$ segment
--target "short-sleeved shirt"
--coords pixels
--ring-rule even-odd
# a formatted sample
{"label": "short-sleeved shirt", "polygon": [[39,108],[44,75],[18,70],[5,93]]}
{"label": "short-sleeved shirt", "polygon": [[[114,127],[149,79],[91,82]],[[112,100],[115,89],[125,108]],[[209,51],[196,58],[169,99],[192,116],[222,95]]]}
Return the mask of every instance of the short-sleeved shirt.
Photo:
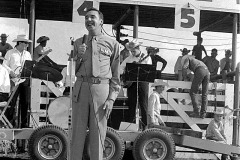
{"label": "short-sleeved shirt", "polygon": [[202,51],[204,50],[204,46],[203,45],[197,46],[199,45],[195,45],[193,48],[193,52],[196,54],[194,55],[196,59],[201,60],[202,60]]}
{"label": "short-sleeved shirt", "polygon": [[4,67],[0,64],[0,76],[1,74],[0,79],[0,92],[3,93],[10,93],[10,81],[9,74],[6,68]]}
{"label": "short-sleeved shirt", "polygon": [[4,57],[5,56],[7,51],[11,49],[13,49],[13,47],[8,43],[7,42],[4,46],[1,42],[0,44],[0,52],[2,52],[2,56]]}

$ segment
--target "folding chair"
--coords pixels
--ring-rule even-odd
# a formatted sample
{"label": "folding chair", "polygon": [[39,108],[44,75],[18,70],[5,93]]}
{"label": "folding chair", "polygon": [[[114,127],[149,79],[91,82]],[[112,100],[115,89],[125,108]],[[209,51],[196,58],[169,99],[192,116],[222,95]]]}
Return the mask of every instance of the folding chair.
{"label": "folding chair", "polygon": [[19,85],[18,85],[14,87],[9,98],[7,102],[0,102],[0,110],[2,110],[0,114],[0,121],[2,121],[4,125],[8,128],[13,128],[13,126],[10,122],[5,115],[5,113],[7,109],[7,108],[11,107],[9,105],[13,98],[17,90]]}

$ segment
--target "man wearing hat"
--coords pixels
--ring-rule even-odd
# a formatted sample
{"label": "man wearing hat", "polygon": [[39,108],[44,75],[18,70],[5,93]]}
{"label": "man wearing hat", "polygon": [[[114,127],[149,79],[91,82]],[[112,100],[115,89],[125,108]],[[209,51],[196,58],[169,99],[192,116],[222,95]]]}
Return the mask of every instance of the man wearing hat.
{"label": "man wearing hat", "polygon": [[[32,60],[31,55],[27,50],[28,44],[33,41],[27,39],[26,35],[18,35],[16,39],[13,40],[13,42],[17,42],[16,47],[6,52],[5,59],[3,62],[3,66],[7,69],[10,74],[10,77],[12,81],[16,84],[20,81],[19,76],[26,60]],[[29,91],[29,79],[27,79],[22,83],[20,83],[15,95],[12,101],[12,106],[6,114],[9,120],[13,120],[14,109],[16,102],[18,94],[19,94],[19,107],[21,115],[21,127],[27,127],[27,114],[29,103],[30,96]]]}
{"label": "man wearing hat", "polygon": [[160,56],[156,54],[160,51],[158,50],[160,49],[152,47],[148,47],[146,48],[148,55],[150,55],[152,61],[152,65],[158,66],[157,65],[157,63],[160,62],[162,63],[162,67],[161,70],[157,70],[156,77],[158,79],[162,78],[161,77],[161,74],[162,72],[165,68],[167,64],[167,61]]}
{"label": "man wearing hat", "polygon": [[10,83],[9,74],[6,68],[2,66],[3,61],[4,59],[1,52],[0,53],[0,102],[7,101],[9,96],[10,90]]}
{"label": "man wearing hat", "polygon": [[164,125],[165,127],[165,124],[161,117],[160,113],[161,111],[160,94],[165,90],[165,86],[168,86],[168,84],[162,80],[160,79],[155,79],[155,81],[152,85],[152,87],[155,87],[155,90],[153,92],[150,96],[148,102],[148,115],[147,117],[148,127],[153,127],[155,125]]}
{"label": "man wearing hat", "polygon": [[202,37],[198,37],[197,40],[197,45],[194,46],[192,51],[192,55],[195,56],[196,59],[198,60],[202,60],[202,51],[204,51],[204,52],[207,58],[207,55],[208,57],[205,47],[202,45],[203,39]]}
{"label": "man wearing hat", "polygon": [[[139,102],[141,113],[143,126],[147,125],[147,115],[148,95],[148,90],[149,90],[147,82],[139,82],[138,85],[138,89],[137,88],[137,84],[138,83],[134,82],[128,87],[127,91],[129,108],[128,112],[126,112],[125,120],[128,122],[133,123],[135,120],[136,114],[136,107],[137,97],[139,101]],[[145,58],[146,56],[148,56],[141,52],[140,47],[141,44],[143,44],[137,40],[139,39],[133,39],[133,40],[126,44],[126,47],[131,53],[122,63],[120,67],[121,71],[120,70],[120,74],[123,74],[127,63],[132,63],[136,62],[137,63],[141,62],[141,64],[152,64],[151,58],[149,57]],[[137,96],[137,89],[138,91],[138,93],[139,97],[138,97]]]}
{"label": "man wearing hat", "polygon": [[[184,48],[180,50],[182,52],[182,56],[179,56],[175,64],[174,69],[174,73],[178,75],[178,80],[181,81],[183,80],[182,73],[182,64],[183,66],[182,58],[183,56],[188,55],[188,53],[191,51],[186,48]],[[191,72],[188,68],[187,70],[187,76],[188,80],[192,80],[193,76],[191,73]]]}
{"label": "man wearing hat", "polygon": [[[208,87],[210,78],[210,74],[207,67],[202,61],[195,59],[195,57],[191,55],[186,55],[182,57],[183,64],[182,69],[183,79],[186,80],[187,78],[187,69],[189,69],[194,72],[194,76],[191,87],[190,91],[190,95],[192,102],[193,106],[193,110],[194,112],[190,115],[198,118],[200,115],[200,118],[205,118],[206,114],[206,110],[208,102],[207,96],[208,94]],[[201,83],[202,85],[202,102],[200,112],[199,114],[198,100],[197,96]]]}
{"label": "man wearing hat", "polygon": [[7,44],[7,38],[8,36],[7,35],[3,33],[2,35],[1,33],[1,39],[0,48],[0,52],[2,52],[2,57],[4,57],[7,51],[13,48],[8,42]]}
{"label": "man wearing hat", "polygon": [[[222,121],[224,114],[223,110],[219,108],[215,111],[214,112],[214,118],[209,124],[206,131],[206,139],[217,141],[223,143],[227,143],[226,134],[225,136],[224,129]],[[221,158],[221,160],[226,160],[228,156],[223,154]]]}
{"label": "man wearing hat", "polygon": [[216,48],[214,48],[213,50],[212,48],[211,55],[212,56],[208,56],[204,57],[202,61],[205,63],[208,68],[208,69],[210,73],[210,77],[216,76],[218,72],[219,66],[219,62],[216,58],[217,54],[218,55],[217,51],[218,52]]}
{"label": "man wearing hat", "polygon": [[38,38],[37,43],[41,43],[34,49],[33,58],[33,60],[37,60],[40,56],[49,54],[52,50],[53,49],[45,49],[45,48],[47,44],[48,39],[49,41],[49,37],[43,36],[42,36]]}

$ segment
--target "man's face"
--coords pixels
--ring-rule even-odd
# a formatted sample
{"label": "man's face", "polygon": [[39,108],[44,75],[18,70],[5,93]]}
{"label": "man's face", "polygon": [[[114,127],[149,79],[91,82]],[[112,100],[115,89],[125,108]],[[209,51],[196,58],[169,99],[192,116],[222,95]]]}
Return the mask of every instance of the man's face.
{"label": "man's face", "polygon": [[165,90],[165,86],[163,85],[158,85],[160,86],[156,86],[156,91],[160,94]]}
{"label": "man's face", "polygon": [[211,54],[212,56],[212,57],[216,58],[217,54],[218,55],[216,50],[213,50]]}
{"label": "man's face", "polygon": [[85,26],[88,31],[96,30],[102,27],[103,21],[100,17],[98,12],[96,11],[89,11],[85,16]]}
{"label": "man's face", "polygon": [[214,116],[214,120],[217,122],[218,122],[222,121],[223,115],[219,114],[215,114]]}
{"label": "man's face", "polygon": [[129,52],[131,52],[133,56],[137,56],[141,53],[139,47],[136,47]]}
{"label": "man's face", "polygon": [[5,37],[1,37],[1,40],[4,44],[7,40],[7,38]]}
{"label": "man's face", "polygon": [[22,50],[27,50],[28,44],[29,46],[28,42],[20,42],[19,45]]}

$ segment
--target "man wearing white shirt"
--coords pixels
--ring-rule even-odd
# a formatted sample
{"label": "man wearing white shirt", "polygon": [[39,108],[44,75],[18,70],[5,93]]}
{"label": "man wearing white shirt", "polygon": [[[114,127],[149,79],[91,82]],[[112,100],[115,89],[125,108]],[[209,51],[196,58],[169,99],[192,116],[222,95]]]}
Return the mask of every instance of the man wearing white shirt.
{"label": "man wearing white shirt", "polygon": [[151,95],[150,96],[148,102],[148,118],[147,116],[148,123],[148,127],[154,127],[154,125],[161,125],[166,126],[164,122],[161,117],[160,113],[161,111],[160,95],[164,90],[166,85],[167,86],[169,85],[161,79],[156,79],[154,83],[153,85],[152,83],[152,87],[155,87],[155,89]]}
{"label": "man wearing white shirt", "polygon": [[[126,122],[134,123],[136,115],[136,107],[137,97],[138,99],[141,112],[143,126],[144,128],[147,124],[147,113],[148,97],[148,93],[149,87],[147,82],[139,82],[138,85],[138,93],[139,97],[138,98],[137,95],[137,84],[138,83],[134,82],[128,87],[127,91],[128,99],[129,99],[128,103],[129,109],[125,114],[126,115],[125,118]],[[136,39],[133,39],[132,41],[126,44],[126,48],[131,52],[131,55],[125,59],[122,63],[120,67],[121,70],[120,73],[123,74],[125,70],[127,62],[128,63],[138,63],[140,62],[142,64],[152,64],[152,61],[150,57],[145,58],[146,56],[145,54],[140,51],[140,47],[141,43]]]}
{"label": "man wearing white shirt", "polygon": [[9,74],[6,68],[2,66],[2,65],[4,58],[3,59],[2,54],[0,51],[0,102],[3,102],[8,100],[8,98],[10,91],[10,83]]}
{"label": "man wearing white shirt", "polygon": [[[15,84],[19,82],[19,78],[22,69],[26,60],[32,60],[31,55],[27,50],[28,44],[33,41],[27,39],[25,35],[18,35],[16,39],[12,41],[17,43],[16,47],[8,51],[5,56],[5,60],[3,62],[3,66],[7,69],[9,73],[11,78]],[[30,95],[29,90],[29,79],[27,79],[22,83],[20,83],[18,89],[15,94],[12,100],[11,107],[7,112],[6,114],[9,120],[13,120],[14,110],[16,109],[14,109],[18,95],[19,95],[19,109],[21,117],[21,126],[22,128],[27,127],[27,114],[29,103]]]}

